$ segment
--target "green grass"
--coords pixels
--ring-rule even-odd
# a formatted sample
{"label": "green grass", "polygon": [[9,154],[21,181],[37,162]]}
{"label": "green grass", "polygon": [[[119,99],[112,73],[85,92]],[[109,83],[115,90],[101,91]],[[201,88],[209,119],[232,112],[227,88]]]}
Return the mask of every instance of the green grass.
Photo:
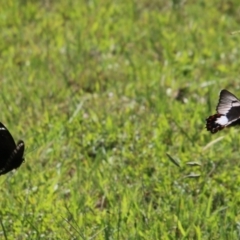
{"label": "green grass", "polygon": [[[17,171],[1,176],[0,239],[223,239],[239,239],[240,235],[240,148],[239,127],[227,129],[213,135],[205,130],[205,118],[214,113],[220,90],[224,88],[240,96],[239,68],[240,64],[240,34],[230,35],[234,31],[240,30],[240,4],[238,0],[226,1],[150,1],[146,0],[132,1],[103,0],[81,1],[74,0],[37,1],[16,0],[2,2],[0,12],[0,95],[1,121],[6,125],[16,140],[23,139],[26,145],[25,162]],[[194,162],[196,166],[190,166],[188,162]],[[174,161],[179,163],[180,167],[175,166]]]}

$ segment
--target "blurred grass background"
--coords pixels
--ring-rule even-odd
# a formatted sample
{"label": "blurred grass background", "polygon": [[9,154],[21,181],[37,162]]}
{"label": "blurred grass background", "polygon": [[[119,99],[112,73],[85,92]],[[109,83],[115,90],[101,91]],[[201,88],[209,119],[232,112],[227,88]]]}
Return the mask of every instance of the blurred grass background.
{"label": "blurred grass background", "polygon": [[[220,90],[225,88],[240,97],[239,67],[240,63],[239,45],[240,34],[230,34],[240,29],[240,4],[238,0],[216,1],[186,1],[182,0],[162,1],[105,0],[79,1],[74,0],[44,1],[11,0],[0,3],[0,91],[1,121],[6,125],[16,140],[23,139],[27,147],[24,164],[16,171],[1,177],[0,239],[240,239],[240,224],[239,201],[240,197],[239,154],[239,127],[226,129],[213,136],[205,130],[205,118],[214,113]],[[180,167],[175,166],[172,161],[179,161]]]}

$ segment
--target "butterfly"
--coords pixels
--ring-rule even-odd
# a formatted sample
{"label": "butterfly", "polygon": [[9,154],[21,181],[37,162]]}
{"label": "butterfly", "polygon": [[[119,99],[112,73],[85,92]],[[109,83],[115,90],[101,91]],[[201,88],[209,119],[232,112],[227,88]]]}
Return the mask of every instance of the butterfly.
{"label": "butterfly", "polygon": [[206,120],[206,129],[212,133],[215,133],[221,130],[227,126],[231,126],[239,123],[240,115],[240,100],[234,95],[225,89],[220,92],[219,101],[216,109],[217,113],[213,115],[208,117]]}
{"label": "butterfly", "polygon": [[0,175],[5,174],[13,170],[13,169],[17,169],[21,165],[24,160],[24,148],[25,146],[23,141],[22,140],[18,141],[17,146],[12,136],[6,127],[0,122]]}

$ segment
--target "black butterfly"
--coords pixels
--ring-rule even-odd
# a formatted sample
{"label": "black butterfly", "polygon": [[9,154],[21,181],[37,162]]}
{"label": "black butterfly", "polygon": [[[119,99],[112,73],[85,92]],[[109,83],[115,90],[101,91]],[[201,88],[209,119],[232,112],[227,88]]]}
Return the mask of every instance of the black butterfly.
{"label": "black butterfly", "polygon": [[24,160],[23,153],[24,155],[24,143],[22,140],[18,141],[17,146],[12,136],[6,127],[0,122],[0,175],[5,174],[16,168],[20,167],[20,166]]}
{"label": "black butterfly", "polygon": [[239,124],[240,114],[240,100],[234,95],[228,91],[227,90],[223,90],[220,92],[219,101],[216,109],[218,113],[211,116],[206,119],[206,129],[212,133],[215,133],[220,130],[227,126],[231,126],[237,124]]}

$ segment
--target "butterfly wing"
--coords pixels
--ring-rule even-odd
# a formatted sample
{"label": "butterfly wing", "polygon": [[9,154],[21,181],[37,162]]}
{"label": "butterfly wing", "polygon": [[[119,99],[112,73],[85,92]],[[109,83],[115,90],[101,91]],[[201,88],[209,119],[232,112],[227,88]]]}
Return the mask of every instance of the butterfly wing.
{"label": "butterfly wing", "polygon": [[5,165],[7,160],[16,147],[16,145],[12,136],[6,127],[0,122],[0,172]]}
{"label": "butterfly wing", "polygon": [[24,160],[23,156],[24,152],[24,150],[25,146],[23,141],[21,139],[17,144],[16,148],[13,151],[7,160],[3,168],[0,169],[0,175],[4,174],[17,168],[20,167],[20,166]]}
{"label": "butterfly wing", "polygon": [[220,130],[221,130],[225,127],[230,125],[236,121],[240,118],[240,100],[234,95],[225,89],[220,92],[219,102],[216,109],[217,110],[217,114],[213,115],[206,119],[207,122],[206,125],[207,130],[213,132],[211,133],[215,133]]}
{"label": "butterfly wing", "polygon": [[228,91],[226,90],[222,90],[220,94],[219,102],[216,111],[220,114],[226,115],[228,119],[228,124],[229,124],[234,121],[235,121],[240,118],[240,100],[234,95]]}

